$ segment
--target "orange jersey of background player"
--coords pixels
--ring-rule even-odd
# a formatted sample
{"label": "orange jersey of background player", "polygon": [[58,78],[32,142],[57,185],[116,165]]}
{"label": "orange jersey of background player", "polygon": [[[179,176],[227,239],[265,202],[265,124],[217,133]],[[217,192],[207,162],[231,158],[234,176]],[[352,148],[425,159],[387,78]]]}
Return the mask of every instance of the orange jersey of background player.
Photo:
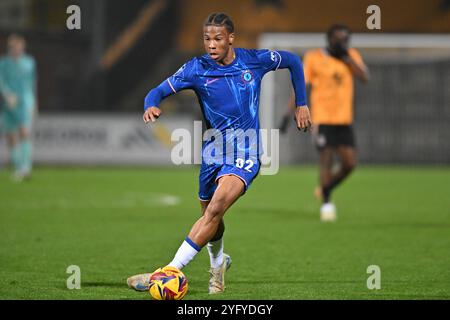
{"label": "orange jersey of background player", "polygon": [[[353,121],[353,75],[350,69],[344,62],[329,55],[326,49],[315,49],[307,52],[303,58],[305,78],[307,84],[312,86],[310,98],[310,105],[312,113],[312,119],[314,124],[341,125],[350,125]],[[350,48],[348,52],[351,58],[359,65],[366,68],[360,54],[356,49]]]}

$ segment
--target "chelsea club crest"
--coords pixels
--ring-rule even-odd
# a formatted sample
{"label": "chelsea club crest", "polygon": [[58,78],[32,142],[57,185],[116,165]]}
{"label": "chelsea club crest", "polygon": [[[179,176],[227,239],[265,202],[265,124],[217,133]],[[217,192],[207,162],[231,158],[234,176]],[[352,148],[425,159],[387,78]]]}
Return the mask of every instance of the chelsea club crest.
{"label": "chelsea club crest", "polygon": [[252,72],[249,70],[247,70],[242,73],[242,78],[244,82],[250,82],[252,81],[254,77]]}

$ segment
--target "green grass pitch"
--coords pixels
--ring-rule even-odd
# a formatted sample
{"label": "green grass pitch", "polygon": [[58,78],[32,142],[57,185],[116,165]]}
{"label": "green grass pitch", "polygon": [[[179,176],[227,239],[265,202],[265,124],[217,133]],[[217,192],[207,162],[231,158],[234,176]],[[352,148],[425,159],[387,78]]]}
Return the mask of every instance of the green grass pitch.
{"label": "green grass pitch", "polygon": [[[259,176],[250,189],[226,214],[225,251],[233,257],[233,264],[226,277],[227,289],[223,295],[211,296],[207,295],[209,258],[205,249],[184,269],[189,281],[189,291],[185,299],[450,299],[450,168],[392,167],[361,167],[335,192],[334,199],[338,209],[337,223],[324,224],[319,221],[319,205],[312,195],[317,179],[316,167],[282,167],[276,176]],[[197,168],[170,169],[166,168],[58,168],[37,168],[31,181],[18,184],[10,181],[10,172],[0,171],[0,299],[149,299],[149,294],[135,292],[127,288],[126,279],[130,275],[153,270],[168,263],[200,212],[197,197]],[[66,267],[77,264],[81,269],[81,290],[66,289]],[[381,290],[369,290],[366,285],[368,265],[378,265],[381,269]]]}

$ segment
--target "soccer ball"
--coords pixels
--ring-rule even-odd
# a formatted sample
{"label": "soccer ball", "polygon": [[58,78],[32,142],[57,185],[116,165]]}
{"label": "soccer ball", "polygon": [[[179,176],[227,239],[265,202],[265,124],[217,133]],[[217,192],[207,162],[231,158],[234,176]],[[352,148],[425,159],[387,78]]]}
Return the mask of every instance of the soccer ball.
{"label": "soccer ball", "polygon": [[174,267],[167,266],[162,268],[155,270],[151,276],[149,282],[149,292],[153,299],[158,300],[180,300],[184,297],[188,290],[188,282],[186,276],[178,269]]}

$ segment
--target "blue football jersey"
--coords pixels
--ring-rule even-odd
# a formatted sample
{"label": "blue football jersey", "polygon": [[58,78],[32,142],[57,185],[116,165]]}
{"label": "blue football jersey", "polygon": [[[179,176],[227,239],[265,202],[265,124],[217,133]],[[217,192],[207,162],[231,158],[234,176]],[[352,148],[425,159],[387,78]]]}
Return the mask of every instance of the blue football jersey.
{"label": "blue football jersey", "polygon": [[[192,59],[185,64],[173,75],[166,80],[174,93],[187,89],[195,90],[208,129],[215,129],[210,136],[215,136],[203,144],[203,160],[207,162],[215,162],[219,159],[232,162],[238,157],[259,159],[261,151],[259,133],[259,118],[258,114],[261,83],[262,78],[267,72],[276,70],[280,66],[281,56],[277,51],[236,48],[234,61],[228,65],[220,66],[207,54]],[[221,139],[217,139],[218,135],[221,135]]]}

